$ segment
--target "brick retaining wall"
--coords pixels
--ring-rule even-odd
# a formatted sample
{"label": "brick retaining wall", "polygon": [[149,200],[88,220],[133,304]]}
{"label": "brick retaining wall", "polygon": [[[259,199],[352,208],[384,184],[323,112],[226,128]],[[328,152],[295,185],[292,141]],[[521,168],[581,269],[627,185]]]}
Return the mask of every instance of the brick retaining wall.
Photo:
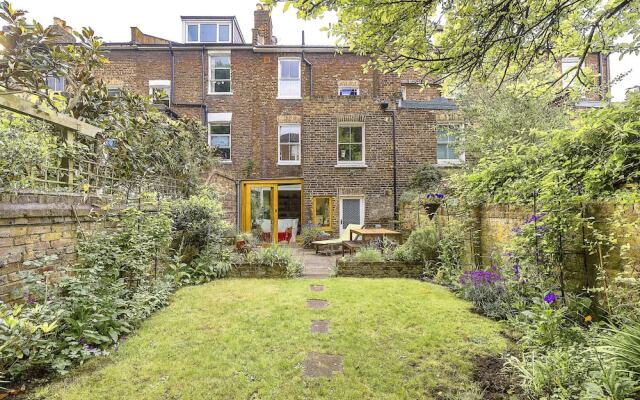
{"label": "brick retaining wall", "polygon": [[229,273],[228,277],[233,278],[287,278],[287,271],[285,266],[281,265],[276,265],[272,267],[255,264],[250,264],[238,264],[233,266]]}
{"label": "brick retaining wall", "polygon": [[386,278],[406,278],[417,279],[423,276],[424,265],[416,264],[394,261],[376,262],[360,262],[348,260],[341,260],[337,262],[336,271],[336,276],[351,277]]}

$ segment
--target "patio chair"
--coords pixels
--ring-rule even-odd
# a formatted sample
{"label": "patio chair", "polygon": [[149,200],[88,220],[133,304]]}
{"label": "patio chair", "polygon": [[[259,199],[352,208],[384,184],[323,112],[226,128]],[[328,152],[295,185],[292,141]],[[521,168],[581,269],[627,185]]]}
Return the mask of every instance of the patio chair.
{"label": "patio chair", "polygon": [[[312,242],[312,245],[314,245],[316,250],[316,254],[318,254],[321,247],[341,246],[343,242],[350,240],[350,234],[352,229],[360,229],[364,225],[353,224],[349,224],[345,230],[342,233],[339,238],[335,239],[321,240]],[[332,253],[333,255],[333,248]]]}

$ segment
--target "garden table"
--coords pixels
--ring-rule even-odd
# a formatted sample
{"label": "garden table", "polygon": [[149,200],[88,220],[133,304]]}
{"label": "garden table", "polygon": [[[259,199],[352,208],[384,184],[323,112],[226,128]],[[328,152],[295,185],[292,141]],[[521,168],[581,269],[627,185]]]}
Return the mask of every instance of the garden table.
{"label": "garden table", "polygon": [[389,236],[393,236],[400,237],[401,233],[397,231],[391,230],[384,228],[352,228],[350,234],[350,241],[354,241],[354,235],[362,237],[363,243],[379,237],[382,238]]}

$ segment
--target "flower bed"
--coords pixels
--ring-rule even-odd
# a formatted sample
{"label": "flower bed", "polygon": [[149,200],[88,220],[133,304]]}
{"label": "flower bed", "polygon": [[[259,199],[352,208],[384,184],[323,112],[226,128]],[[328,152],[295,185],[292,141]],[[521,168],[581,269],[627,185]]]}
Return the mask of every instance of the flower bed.
{"label": "flower bed", "polygon": [[358,261],[344,259],[338,261],[336,265],[336,276],[351,277],[384,278],[403,278],[418,279],[423,276],[424,266],[420,264],[397,261],[384,261],[380,262]]}

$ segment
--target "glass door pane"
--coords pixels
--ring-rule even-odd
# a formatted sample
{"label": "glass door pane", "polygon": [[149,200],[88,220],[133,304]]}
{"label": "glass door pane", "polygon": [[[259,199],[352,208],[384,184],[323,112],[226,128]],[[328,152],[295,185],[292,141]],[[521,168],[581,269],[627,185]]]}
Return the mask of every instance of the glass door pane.
{"label": "glass door pane", "polygon": [[[252,186],[250,189],[250,231],[258,240],[264,243],[271,243],[275,240],[273,227],[275,226],[274,197],[274,191],[272,186]],[[275,233],[277,236],[277,229]]]}

